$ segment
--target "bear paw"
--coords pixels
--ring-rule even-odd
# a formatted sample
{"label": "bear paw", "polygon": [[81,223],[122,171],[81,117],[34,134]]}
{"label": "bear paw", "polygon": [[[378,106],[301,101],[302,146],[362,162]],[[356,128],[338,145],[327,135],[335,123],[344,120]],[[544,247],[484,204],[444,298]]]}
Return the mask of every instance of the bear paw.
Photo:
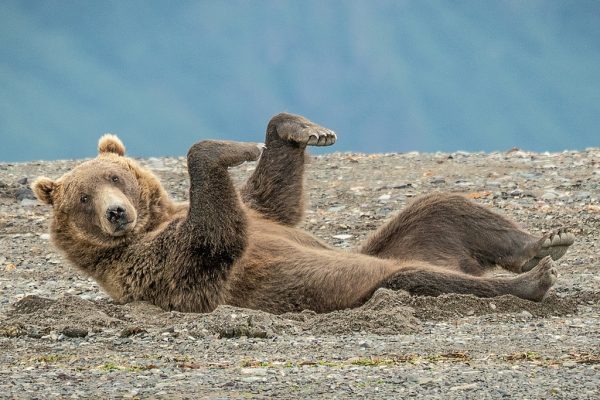
{"label": "bear paw", "polygon": [[337,139],[335,132],[331,130],[318,125],[303,117],[290,114],[283,113],[275,116],[270,122],[270,127],[274,127],[277,135],[281,140],[297,143],[301,145],[322,146],[326,146],[333,145]]}
{"label": "bear paw", "polygon": [[567,228],[559,228],[543,236],[536,244],[537,250],[536,254],[522,266],[522,272],[528,271],[535,267],[545,257],[549,256],[554,260],[560,259],[567,251],[570,246],[574,243],[575,237]]}

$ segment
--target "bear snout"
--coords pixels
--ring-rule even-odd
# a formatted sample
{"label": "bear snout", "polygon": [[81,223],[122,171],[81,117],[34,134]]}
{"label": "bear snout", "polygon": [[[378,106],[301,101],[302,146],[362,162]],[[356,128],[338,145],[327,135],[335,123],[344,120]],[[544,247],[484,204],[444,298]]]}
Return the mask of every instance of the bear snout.
{"label": "bear snout", "polygon": [[127,213],[125,208],[117,205],[110,207],[106,210],[106,217],[112,224],[119,225],[124,225],[128,222]]}
{"label": "bear snout", "polygon": [[109,230],[113,236],[120,236],[124,234],[129,230],[133,228],[135,220],[135,215],[130,215],[127,211],[125,207],[121,205],[115,205],[107,208],[105,215],[106,219],[109,223],[110,227]]}
{"label": "bear snout", "polygon": [[121,191],[114,188],[104,187],[99,189],[98,201],[96,206],[97,214],[99,218],[100,226],[105,233],[112,236],[121,236],[134,229],[137,219],[137,212],[129,200]]}

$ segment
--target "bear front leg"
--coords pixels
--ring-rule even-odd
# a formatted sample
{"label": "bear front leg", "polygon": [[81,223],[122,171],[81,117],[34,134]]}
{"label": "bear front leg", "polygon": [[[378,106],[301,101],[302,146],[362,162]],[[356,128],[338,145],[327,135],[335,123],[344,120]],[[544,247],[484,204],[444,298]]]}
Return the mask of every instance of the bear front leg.
{"label": "bear front leg", "polygon": [[[139,244],[147,257],[156,257],[149,269],[139,268],[138,284],[144,294],[141,299],[148,300],[164,309],[186,312],[210,312],[224,302],[228,279],[233,265],[242,257],[247,245],[247,215],[228,173],[228,167],[258,159],[263,148],[254,144],[223,141],[202,141],[192,146],[187,154],[188,171],[190,179],[189,204],[187,217],[171,221],[150,243]],[[148,262],[143,260],[139,263],[144,265]]]}
{"label": "bear front leg", "polygon": [[245,203],[265,216],[280,223],[293,226],[300,222],[304,212],[303,178],[305,159],[305,149],[307,145],[326,146],[334,144],[336,140],[336,136],[334,132],[318,125],[301,116],[284,113],[280,113],[271,119],[267,128],[265,143],[266,147],[254,172],[242,190],[242,198]]}
{"label": "bear front leg", "polygon": [[187,157],[190,180],[190,202],[188,214],[183,226],[190,232],[189,239],[190,245],[207,258],[217,254],[222,254],[232,261],[242,254],[246,244],[246,229],[247,223],[246,216],[236,191],[227,170],[228,167],[238,165],[246,161],[254,161],[261,155],[262,146],[250,143],[244,143],[224,141],[202,141],[192,146]]}

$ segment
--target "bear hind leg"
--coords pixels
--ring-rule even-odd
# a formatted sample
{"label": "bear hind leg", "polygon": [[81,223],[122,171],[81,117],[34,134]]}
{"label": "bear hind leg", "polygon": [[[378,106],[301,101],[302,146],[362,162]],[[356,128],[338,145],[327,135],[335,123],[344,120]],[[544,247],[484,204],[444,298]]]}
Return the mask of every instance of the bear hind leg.
{"label": "bear hind leg", "polygon": [[242,198],[245,204],[268,218],[283,224],[293,226],[299,223],[304,213],[304,196],[303,189],[304,181],[305,149],[307,145],[316,146],[326,146],[334,144],[336,140],[335,132],[316,124],[303,117],[286,113],[282,113],[273,117],[268,124],[265,142],[265,148],[255,170],[241,190]]}
{"label": "bear hind leg", "polygon": [[552,259],[548,256],[541,260],[539,264],[526,273],[510,277],[477,277],[462,273],[429,267],[409,267],[401,269],[392,276],[382,283],[381,287],[397,290],[405,290],[414,295],[437,296],[448,293],[469,294],[486,298],[509,294],[525,299],[535,301],[541,301],[556,281],[557,274]]}
{"label": "bear hind leg", "polygon": [[496,213],[461,196],[436,193],[422,197],[413,203],[372,235],[359,250],[362,253],[383,258],[407,260],[420,260],[449,269],[456,270],[474,275],[481,275],[487,270],[498,265],[510,271],[519,273],[531,270],[546,256],[551,256],[555,260],[563,256],[574,241],[574,236],[566,229],[562,228],[540,238],[524,231],[511,221]]}

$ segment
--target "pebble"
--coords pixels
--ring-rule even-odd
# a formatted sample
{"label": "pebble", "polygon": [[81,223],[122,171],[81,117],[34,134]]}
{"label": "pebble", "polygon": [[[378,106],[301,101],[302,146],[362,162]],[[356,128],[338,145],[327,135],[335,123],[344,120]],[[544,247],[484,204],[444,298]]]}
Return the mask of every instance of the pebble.
{"label": "pebble", "polygon": [[451,391],[466,390],[470,390],[475,389],[479,386],[478,385],[477,383],[472,383],[468,384],[460,385],[456,386],[452,386],[449,390]]}
{"label": "pebble", "polygon": [[346,240],[351,238],[354,236],[350,234],[339,234],[337,235],[333,235],[332,237],[336,239],[342,240]]}
{"label": "pebble", "polygon": [[87,336],[88,334],[88,330],[84,328],[72,327],[65,327],[61,332],[64,336],[72,338],[82,338]]}
{"label": "pebble", "polygon": [[36,198],[31,188],[27,187],[21,187],[16,190],[15,195],[15,196],[18,201],[27,200],[25,199],[35,200]]}
{"label": "pebble", "polygon": [[579,192],[575,195],[575,199],[578,200],[584,200],[590,198],[592,194],[590,193],[592,192]]}
{"label": "pebble", "polygon": [[26,207],[30,207],[38,205],[40,203],[36,200],[30,199],[28,198],[24,198],[24,199],[20,201],[21,206]]}
{"label": "pebble", "polygon": [[241,368],[240,373],[244,375],[264,376],[268,375],[267,374],[267,369],[265,368]]}
{"label": "pebble", "polygon": [[388,189],[404,189],[413,187],[413,185],[412,183],[404,182],[400,182],[402,183],[397,183],[383,186],[383,188]]}
{"label": "pebble", "polygon": [[533,316],[529,311],[525,310],[524,310],[519,314],[522,316],[526,318],[532,318]]}

